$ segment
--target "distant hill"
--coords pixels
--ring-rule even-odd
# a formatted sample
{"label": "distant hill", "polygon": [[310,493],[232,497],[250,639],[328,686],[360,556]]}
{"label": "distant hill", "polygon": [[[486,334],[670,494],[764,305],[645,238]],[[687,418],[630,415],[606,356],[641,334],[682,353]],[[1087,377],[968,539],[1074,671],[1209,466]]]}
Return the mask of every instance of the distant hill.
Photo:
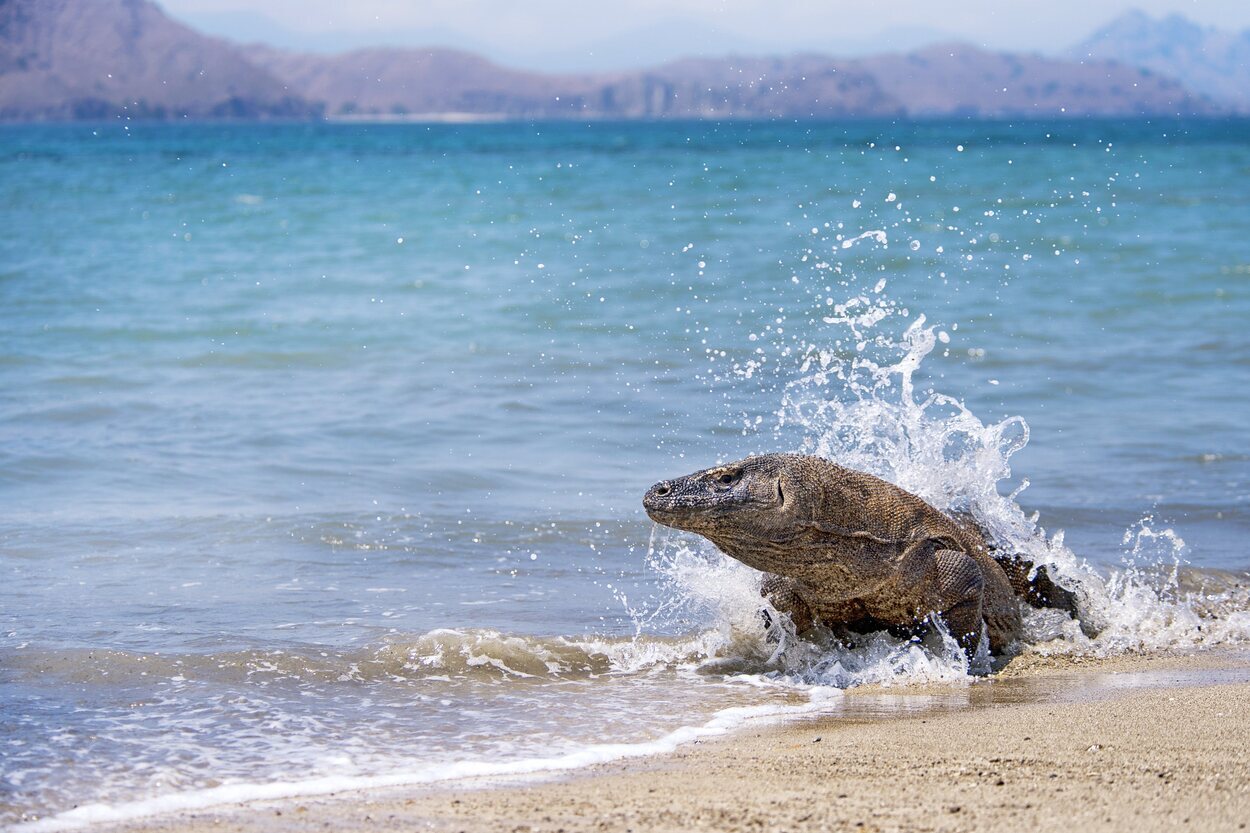
{"label": "distant hill", "polygon": [[1139,11],[1131,11],[1117,18],[1068,52],[1068,56],[1077,60],[1112,60],[1133,66],[1147,68],[1159,74],[1177,79],[1189,89],[1243,112],[1250,112],[1250,29],[1237,34],[1200,26],[1179,15],[1155,19]]}
{"label": "distant hill", "polygon": [[1142,69],[1106,61],[1077,62],[1027,54],[998,53],[959,43],[933,46],[905,54],[869,57],[850,64],[875,79],[886,94],[901,102],[910,116],[966,115],[984,117],[1032,116],[1136,116],[1152,114],[1214,114],[1220,109],[1206,98],[1192,94],[1175,80]]}
{"label": "distant hill", "polygon": [[114,117],[183,118],[338,117],[452,119],[505,119],[814,118],[930,116],[1017,117],[1111,115],[1121,116],[1214,114],[1222,111],[1214,102],[1155,72],[1101,60],[1075,61],[988,51],[961,44],[930,47],[910,53],[843,60],[810,53],[777,58],[739,57],[684,59],[648,69],[589,75],[547,74],[505,68],[468,52],[443,49],[370,48],[334,55],[288,52],[265,46],[240,46],[202,35],[169,19],[150,0],[0,0],[0,119],[24,120]]}
{"label": "distant hill", "polygon": [[320,102],[331,115],[371,114],[384,115],[415,114],[444,114],[489,115],[504,118],[548,117],[556,114],[559,93],[568,89],[563,79],[503,68],[469,52],[441,49],[369,48],[336,55],[289,52],[262,46],[245,47],[246,58],[310,100]]}
{"label": "distant hill", "polygon": [[839,67],[825,57],[689,59],[635,72],[587,76],[553,75],[506,69],[477,56],[453,50],[370,49],[330,56],[284,52],[264,47],[248,47],[248,57],[309,99],[322,103],[328,116],[388,115],[517,118],[686,118],[892,116],[905,113],[901,104],[882,91],[874,79],[860,70]]}
{"label": "distant hill", "polygon": [[468,53],[445,50],[370,49],[334,56],[289,53],[262,47],[249,48],[248,56],[308,98],[324,105],[328,116],[467,114],[492,115],[502,118],[724,118],[747,117],[814,118],[966,115],[984,117],[1185,114],[1214,114],[1220,109],[1204,97],[1191,94],[1178,82],[1145,70],[1105,61],[1080,63],[1038,56],[991,52],[962,44],[929,47],[912,53],[845,60],[816,55],[763,58],[739,57],[688,59],[634,72],[588,76],[549,75],[505,69]]}
{"label": "distant hill", "polygon": [[790,118],[886,117],[906,115],[904,104],[886,93],[872,76],[848,64],[817,55],[799,55],[782,58],[733,57],[685,59],[599,82],[585,97],[586,109],[600,117],[657,118],[724,118],[763,117]]}
{"label": "distant hill", "polygon": [[0,118],[11,120],[102,118],[123,114],[139,117],[176,118],[261,117],[266,116],[307,117],[319,111],[290,91],[282,81],[246,60],[236,46],[198,33],[169,19],[159,8],[146,0],[0,0]]}
{"label": "distant hill", "polygon": [[903,51],[956,39],[949,31],[916,25],[889,26],[867,36],[832,38],[815,31],[783,44],[763,33],[742,34],[717,24],[717,16],[682,13],[675,8],[668,15],[631,27],[583,39],[562,38],[556,43],[541,43],[528,38],[488,38],[481,32],[440,25],[374,28],[357,25],[332,31],[293,29],[258,11],[241,9],[213,11],[184,8],[175,18],[204,33],[239,43],[257,43],[291,52],[337,54],[382,46],[437,45],[441,48],[490,56],[496,64],[539,72],[582,74],[628,71],[647,66],[656,66],[683,58],[735,55],[773,55],[807,52],[853,57],[876,54],[884,50]]}

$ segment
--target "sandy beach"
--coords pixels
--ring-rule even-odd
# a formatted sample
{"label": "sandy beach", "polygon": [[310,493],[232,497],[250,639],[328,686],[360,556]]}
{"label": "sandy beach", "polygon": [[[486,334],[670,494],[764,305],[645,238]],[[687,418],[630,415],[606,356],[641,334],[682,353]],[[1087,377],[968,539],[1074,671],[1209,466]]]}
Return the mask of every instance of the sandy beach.
{"label": "sandy beach", "polygon": [[970,684],[849,690],[839,711],[794,724],[750,726],[722,738],[689,744],[668,755],[603,765],[573,775],[523,783],[461,783],[432,790],[400,789],[277,802],[262,802],[146,819],[113,829],[128,831],[293,831],[316,830],[550,831],[819,830],[875,831],[1082,830],[1243,830],[1250,824],[1250,654],[1222,652],[1183,657],[1123,657],[1106,660],[1022,656],[993,678]]}

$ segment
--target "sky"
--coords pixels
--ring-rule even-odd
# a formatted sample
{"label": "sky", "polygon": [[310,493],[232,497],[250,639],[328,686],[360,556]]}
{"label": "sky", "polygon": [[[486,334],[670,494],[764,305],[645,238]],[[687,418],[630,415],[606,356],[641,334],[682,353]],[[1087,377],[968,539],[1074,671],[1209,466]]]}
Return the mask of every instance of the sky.
{"label": "sky", "polygon": [[885,2],[818,0],[617,0],[613,3],[559,0],[300,0],[156,0],[168,13],[208,33],[291,48],[328,52],[373,45],[448,46],[469,49],[515,66],[556,71],[613,69],[641,66],[686,54],[775,53],[812,50],[838,55],[909,49],[935,41],[957,39],[996,49],[1058,53],[1124,12],[1137,8],[1155,17],[1176,13],[1202,24],[1236,32],[1250,28],[1250,2],[1243,0],[893,0]]}

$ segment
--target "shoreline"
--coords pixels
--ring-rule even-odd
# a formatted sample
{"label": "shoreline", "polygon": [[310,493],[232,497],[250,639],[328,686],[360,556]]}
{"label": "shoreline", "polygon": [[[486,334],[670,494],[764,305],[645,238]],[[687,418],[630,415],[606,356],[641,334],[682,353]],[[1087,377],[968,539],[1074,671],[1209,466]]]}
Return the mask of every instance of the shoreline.
{"label": "shoreline", "polygon": [[1250,654],[1243,650],[1215,650],[1187,655],[1120,656],[1108,659],[1024,654],[992,677],[970,683],[864,687],[848,690],[833,710],[783,723],[747,724],[719,737],[694,739],[667,753],[614,760],[570,771],[539,772],[520,778],[503,776],[222,805],[78,828],[133,833],[324,830],[573,831],[830,829],[847,830],[1081,830],[1245,830],[1250,822]]}

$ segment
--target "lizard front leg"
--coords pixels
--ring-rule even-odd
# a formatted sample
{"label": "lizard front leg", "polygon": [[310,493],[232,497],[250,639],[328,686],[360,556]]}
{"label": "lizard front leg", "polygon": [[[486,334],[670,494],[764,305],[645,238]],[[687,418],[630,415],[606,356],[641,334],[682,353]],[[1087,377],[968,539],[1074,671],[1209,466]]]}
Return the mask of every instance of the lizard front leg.
{"label": "lizard front leg", "polygon": [[984,609],[984,576],[975,558],[962,551],[949,549],[947,540],[929,538],[914,542],[907,547],[898,561],[895,578],[871,597],[869,612],[877,618],[895,625],[920,625],[931,616],[937,615],[944,621],[950,633],[970,657],[974,655],[981,638]]}
{"label": "lizard front leg", "polygon": [[975,560],[964,552],[946,549],[935,551],[933,562],[936,595],[932,610],[940,615],[952,636],[957,640],[969,658],[973,657],[980,642],[983,624],[983,595],[984,579],[980,567]]}
{"label": "lizard front leg", "polygon": [[[767,573],[761,588],[761,593],[778,612],[789,614],[794,624],[797,633],[802,634],[812,628],[815,617],[810,607],[800,594],[795,579]],[[767,611],[763,611],[765,626],[770,628],[773,623]]]}

